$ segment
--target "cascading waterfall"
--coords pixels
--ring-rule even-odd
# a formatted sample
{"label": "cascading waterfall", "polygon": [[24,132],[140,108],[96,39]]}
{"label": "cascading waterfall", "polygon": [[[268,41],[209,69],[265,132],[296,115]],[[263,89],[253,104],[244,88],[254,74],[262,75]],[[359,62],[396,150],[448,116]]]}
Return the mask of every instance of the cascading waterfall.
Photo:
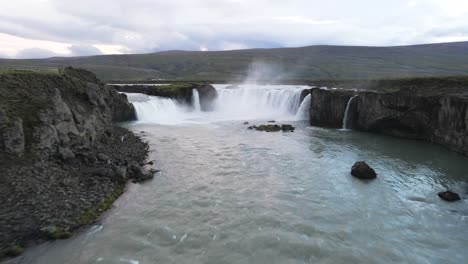
{"label": "cascading waterfall", "polygon": [[303,100],[296,114],[296,120],[305,120],[309,119],[309,113],[311,105],[311,94],[308,94]]}
{"label": "cascading waterfall", "polygon": [[128,98],[130,102],[134,105],[137,115],[139,121],[155,123],[166,124],[173,124],[177,123],[186,118],[186,116],[189,111],[186,107],[180,105],[174,100],[167,98],[160,97],[156,96],[150,96],[142,94],[135,94],[127,93]]}
{"label": "cascading waterfall", "polygon": [[306,87],[300,87],[281,85],[241,85],[239,88],[231,89],[221,86],[215,86],[218,93],[218,98],[216,104],[216,111],[225,115],[233,119],[273,119],[294,120],[300,106],[300,97],[301,93]]}
{"label": "cascading waterfall", "polygon": [[268,120],[287,121],[302,120],[307,119],[307,114],[310,103],[310,96],[306,97],[301,105],[300,99],[301,93],[308,86],[268,85],[241,85],[237,88],[233,89],[229,88],[228,85],[214,85],[218,94],[215,104],[214,112],[204,112],[200,110],[200,100],[198,91],[193,89],[192,101],[193,107],[182,105],[171,99],[154,96],[150,96],[139,94],[127,94],[130,102],[134,104],[139,121],[163,124],[174,124],[190,122],[206,122],[236,120]]}
{"label": "cascading waterfall", "polygon": [[352,102],[358,95],[354,95],[356,96],[351,97],[347,103],[346,108],[344,113],[342,129],[348,129],[348,116],[350,107]]}
{"label": "cascading waterfall", "polygon": [[201,110],[200,100],[199,93],[197,89],[193,89],[192,94],[192,103],[196,112],[200,112]]}

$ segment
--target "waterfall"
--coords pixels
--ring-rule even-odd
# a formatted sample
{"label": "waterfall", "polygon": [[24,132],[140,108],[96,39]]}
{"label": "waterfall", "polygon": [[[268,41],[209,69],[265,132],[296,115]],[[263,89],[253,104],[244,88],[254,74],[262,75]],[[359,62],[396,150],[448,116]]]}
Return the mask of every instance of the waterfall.
{"label": "waterfall", "polygon": [[308,120],[309,118],[309,113],[311,105],[311,94],[308,94],[303,100],[296,114],[296,120]]}
{"label": "waterfall", "polygon": [[199,93],[197,89],[193,89],[192,94],[192,103],[194,107],[195,111],[200,112],[201,110],[200,100]]}
{"label": "waterfall", "polygon": [[274,119],[293,120],[300,106],[300,97],[301,93],[306,87],[302,87],[282,85],[241,85],[235,89],[230,89],[225,86],[215,86],[218,96],[215,107],[216,111],[234,119]]}
{"label": "waterfall", "polygon": [[349,109],[353,100],[359,95],[354,95],[356,96],[351,97],[348,102],[346,106],[345,112],[344,113],[342,129],[347,129],[348,127],[348,119]]}
{"label": "waterfall", "polygon": [[134,106],[137,114],[137,118],[139,121],[146,122],[164,124],[175,124],[181,122],[181,120],[185,120],[190,112],[188,107],[180,105],[174,100],[167,98],[160,97],[156,96],[150,96],[142,94],[137,94],[127,93],[128,99]]}
{"label": "waterfall", "polygon": [[193,107],[179,104],[176,100],[161,97],[127,93],[129,101],[134,104],[137,114],[138,121],[145,122],[162,124],[201,123],[221,121],[240,120],[265,120],[288,121],[302,120],[307,119],[307,114],[310,103],[310,96],[307,96],[301,105],[300,99],[301,93],[308,86],[274,85],[240,85],[236,88],[233,88],[228,85],[214,85],[218,95],[214,104],[214,110],[210,112],[206,112],[200,111],[200,99],[198,91],[194,88],[192,98]]}

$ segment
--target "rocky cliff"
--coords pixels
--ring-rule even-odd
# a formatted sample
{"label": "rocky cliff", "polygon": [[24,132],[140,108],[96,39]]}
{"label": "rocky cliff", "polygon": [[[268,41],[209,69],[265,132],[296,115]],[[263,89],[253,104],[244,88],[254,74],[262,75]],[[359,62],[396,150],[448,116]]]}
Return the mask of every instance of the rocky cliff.
{"label": "rocky cliff", "polygon": [[19,252],[14,250],[40,239],[65,237],[80,226],[94,220],[121,192],[127,178],[141,179],[147,176],[140,165],[146,157],[147,145],[129,131],[119,127],[115,127],[112,123],[136,119],[135,111],[124,95],[119,95],[115,90],[104,85],[92,73],[68,67],[59,74],[48,74],[25,72],[0,73],[0,201],[0,254],[12,255]]}
{"label": "rocky cliff", "polygon": [[426,86],[416,85],[383,91],[373,91],[331,90],[315,88],[311,90],[312,98],[310,114],[310,125],[341,128],[346,105],[351,97],[357,95],[349,107],[348,122],[349,127],[358,130],[385,134],[400,137],[425,140],[445,146],[464,155],[468,155],[468,87],[460,83],[440,82],[440,86]]}
{"label": "rocky cliff", "polygon": [[171,98],[177,101],[182,104],[192,105],[193,90],[195,89],[198,91],[200,98],[200,105],[202,111],[209,111],[213,110],[213,103],[217,97],[217,92],[215,88],[210,84],[188,83],[178,83],[180,84],[163,85],[159,86],[151,85],[108,85],[120,92],[135,93],[142,93],[148,95],[164,97]]}

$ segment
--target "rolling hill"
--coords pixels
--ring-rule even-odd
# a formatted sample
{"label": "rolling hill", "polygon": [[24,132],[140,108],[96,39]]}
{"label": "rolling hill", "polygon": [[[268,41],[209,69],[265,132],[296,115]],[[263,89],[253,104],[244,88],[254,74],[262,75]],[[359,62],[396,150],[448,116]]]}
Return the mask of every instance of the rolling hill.
{"label": "rolling hill", "polygon": [[255,49],[224,51],[170,51],[146,54],[118,55],[104,55],[84,57],[56,57],[45,59],[32,59],[24,60],[0,59],[0,69],[17,68],[21,69],[50,68],[50,69],[67,66],[81,67],[93,71],[101,78],[105,80],[134,80],[157,79],[192,80],[241,80],[247,77],[269,79],[273,78],[293,80],[302,79],[314,80],[319,79],[371,79],[412,77],[468,75],[468,42],[448,43],[386,47],[348,46],[312,46],[293,48]]}

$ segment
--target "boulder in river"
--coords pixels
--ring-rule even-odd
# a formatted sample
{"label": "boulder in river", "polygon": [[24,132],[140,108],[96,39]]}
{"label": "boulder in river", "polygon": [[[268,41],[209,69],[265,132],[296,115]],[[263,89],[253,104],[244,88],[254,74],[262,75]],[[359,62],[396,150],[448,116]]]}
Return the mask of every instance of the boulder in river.
{"label": "boulder in river", "polygon": [[357,178],[362,179],[373,179],[377,177],[376,173],[366,162],[362,161],[357,161],[352,167],[351,171],[351,175]]}
{"label": "boulder in river", "polygon": [[294,132],[295,129],[296,128],[291,125],[287,124],[283,124],[281,127],[282,131],[285,132]]}
{"label": "boulder in river", "polygon": [[279,130],[281,130],[281,126],[274,124],[276,125],[261,125],[257,127],[253,127],[258,131],[273,132],[281,131]]}
{"label": "boulder in river", "polygon": [[249,126],[248,129],[252,130],[254,129],[258,131],[273,132],[283,131],[284,132],[292,132],[296,129],[291,125],[287,124],[280,125],[276,124],[270,124],[264,125],[255,126],[257,125]]}
{"label": "boulder in river", "polygon": [[446,201],[451,202],[457,201],[461,200],[461,198],[458,194],[448,190],[448,191],[443,192],[439,192],[438,195],[440,198]]}

